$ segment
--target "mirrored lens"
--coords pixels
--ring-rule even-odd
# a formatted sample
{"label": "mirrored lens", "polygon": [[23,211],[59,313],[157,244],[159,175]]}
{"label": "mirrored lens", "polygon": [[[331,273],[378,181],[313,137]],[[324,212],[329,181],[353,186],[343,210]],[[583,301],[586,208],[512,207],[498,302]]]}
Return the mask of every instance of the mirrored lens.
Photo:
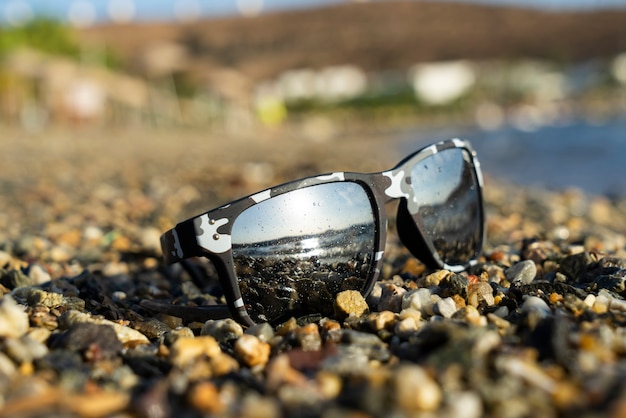
{"label": "mirrored lens", "polygon": [[348,289],[362,290],[372,271],[376,229],[374,212],[366,191],[359,184],[350,182],[337,182],[311,186],[276,196],[252,206],[240,214],[234,222],[232,232],[233,254],[236,272],[246,308],[254,321],[272,322],[310,313],[332,314],[336,293]]}
{"label": "mirrored lens", "polygon": [[411,181],[413,193],[413,202],[409,206],[410,213],[418,213],[422,220],[425,233],[434,245],[441,259],[449,265],[462,265],[474,258],[479,250],[482,237],[482,217],[478,183],[475,171],[472,166],[470,153],[463,149],[456,148],[441,151],[415,164],[411,172]]}

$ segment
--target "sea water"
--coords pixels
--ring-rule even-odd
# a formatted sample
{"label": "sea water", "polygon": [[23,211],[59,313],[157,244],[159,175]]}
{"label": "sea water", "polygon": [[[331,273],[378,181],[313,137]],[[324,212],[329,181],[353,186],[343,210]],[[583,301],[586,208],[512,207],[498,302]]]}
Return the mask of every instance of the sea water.
{"label": "sea water", "polygon": [[456,137],[469,140],[477,152],[483,171],[486,176],[525,186],[540,187],[556,190],[571,188],[577,188],[595,195],[626,196],[626,116],[603,121],[577,120],[566,123],[536,127],[531,130],[517,128],[507,125],[495,130],[485,130],[474,127],[427,129],[418,129],[400,134],[400,151],[407,153],[431,142]]}

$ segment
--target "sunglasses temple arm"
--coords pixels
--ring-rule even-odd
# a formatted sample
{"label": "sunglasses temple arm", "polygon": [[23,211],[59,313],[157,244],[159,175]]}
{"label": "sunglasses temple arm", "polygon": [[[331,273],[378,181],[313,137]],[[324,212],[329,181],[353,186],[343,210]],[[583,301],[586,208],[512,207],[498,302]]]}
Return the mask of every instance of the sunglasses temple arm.
{"label": "sunglasses temple arm", "polygon": [[172,264],[188,258],[201,255],[201,251],[197,244],[196,232],[194,225],[194,218],[180,223],[170,230],[164,233],[160,239],[164,259],[167,264]]}
{"label": "sunglasses temple arm", "polygon": [[231,318],[231,314],[227,305],[217,305],[193,307],[187,306],[174,305],[167,303],[157,302],[150,300],[142,300],[140,304],[144,309],[169,315],[181,318],[187,321],[204,322],[211,319],[220,319]]}

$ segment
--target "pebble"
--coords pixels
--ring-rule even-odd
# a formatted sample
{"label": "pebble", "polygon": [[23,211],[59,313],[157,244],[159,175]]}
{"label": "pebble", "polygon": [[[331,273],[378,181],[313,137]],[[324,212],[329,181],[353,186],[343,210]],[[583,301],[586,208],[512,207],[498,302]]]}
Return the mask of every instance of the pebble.
{"label": "pebble", "polygon": [[14,289],[31,285],[32,283],[31,279],[27,276],[20,270],[12,269],[10,270],[0,269],[0,283],[4,286],[9,289]]}
{"label": "pebble", "polygon": [[176,340],[180,338],[193,338],[194,334],[192,330],[188,327],[183,327],[181,326],[170,330],[163,335],[163,342],[168,346],[173,345]]}
{"label": "pebble", "polygon": [[478,393],[471,391],[464,391],[462,392],[456,392],[445,395],[451,400],[447,405],[447,416],[451,418],[479,418],[484,416],[483,404],[480,396]]}
{"label": "pebble", "polygon": [[442,297],[450,297],[459,296],[463,298],[467,298],[467,292],[469,283],[467,278],[459,274],[448,274],[440,281],[439,285],[442,290]]}
{"label": "pebble", "polygon": [[509,282],[513,284],[517,284],[526,285],[531,283],[535,278],[537,274],[537,270],[535,262],[531,260],[525,260],[517,263],[512,266],[505,271],[506,278]]}
{"label": "pebble", "polygon": [[204,413],[212,415],[218,415],[224,413],[226,405],[222,401],[219,390],[212,382],[203,381],[196,384],[189,390],[187,397],[191,405]]}
{"label": "pebble", "polygon": [[149,318],[143,321],[136,321],[134,324],[134,329],[141,333],[149,339],[155,340],[163,336],[171,330],[166,324],[155,318]]}
{"label": "pebble", "polygon": [[271,346],[267,343],[252,335],[248,334],[243,334],[236,342],[234,346],[234,353],[244,364],[250,367],[263,366],[268,362],[271,349]]}
{"label": "pebble", "polygon": [[209,335],[215,338],[219,342],[226,342],[237,339],[243,334],[243,327],[231,318],[226,319],[214,320],[209,320],[204,323],[201,330],[201,335]]}
{"label": "pebble", "polygon": [[443,393],[441,388],[423,368],[418,366],[403,365],[396,370],[394,374],[395,380],[395,399],[398,406],[405,414],[410,415],[419,412],[431,412],[438,409],[443,399]]}
{"label": "pebble", "polygon": [[273,327],[267,323],[259,323],[261,324],[256,324],[252,326],[245,330],[245,333],[253,335],[259,338],[260,340],[268,343],[274,339],[275,333]]}
{"label": "pebble", "polygon": [[27,332],[29,328],[29,321],[28,314],[25,312],[24,307],[16,303],[14,299],[9,295],[4,295],[0,300],[0,337],[8,337],[19,338]]}
{"label": "pebble", "polygon": [[[184,218],[180,213],[196,213],[268,186],[241,177],[238,161],[204,167],[201,160],[170,153],[156,164],[136,161],[149,146],[151,157],[161,135],[149,135],[149,145],[140,136],[112,147],[107,136],[107,150],[136,145],[140,151],[101,159],[93,149],[99,141],[72,141],[68,148],[42,137],[19,141],[23,151],[7,159],[3,169],[20,170],[12,179],[20,198],[11,198],[13,185],[2,191],[9,197],[0,201],[0,396],[1,415],[133,416],[139,413],[154,418],[173,416],[396,416],[473,418],[480,416],[617,416],[626,409],[618,396],[626,391],[620,372],[626,349],[626,334],[621,326],[626,312],[626,198],[591,198],[579,192],[552,192],[503,187],[492,177],[484,190],[487,219],[487,239],[482,258],[464,273],[427,269],[400,244],[394,229],[390,228],[380,278],[365,302],[360,294],[340,294],[337,313],[290,318],[278,327],[265,323],[246,328],[229,319],[193,322],[186,318],[146,312],[139,303],[143,298],[193,306],[222,299],[216,266],[201,257],[188,260],[198,277],[179,264],[163,266],[157,236]],[[331,159],[314,157],[328,148],[318,146],[303,159],[283,152],[263,163],[272,168],[272,183],[295,178],[296,172],[324,172]],[[189,137],[199,155],[211,148],[211,155],[224,149]],[[82,146],[90,152],[88,159],[66,154]],[[249,141],[237,149],[236,158],[255,144]],[[354,147],[345,155],[368,151],[369,147]],[[71,191],[64,190],[63,178],[70,175]],[[45,175],[46,167],[54,167],[55,175]],[[48,164],[30,163],[48,157]],[[358,165],[373,164],[364,157]],[[14,158],[34,154],[40,158]],[[94,188],[93,178],[103,180]]]}
{"label": "pebble", "polygon": [[538,297],[534,296],[528,296],[524,301],[522,308],[522,312],[528,315],[529,314],[534,313],[539,314],[540,317],[545,317],[549,316],[553,313],[550,308],[546,302],[542,299]]}
{"label": "pebble", "polygon": [[149,342],[148,338],[143,334],[131,328],[105,319],[95,318],[88,314],[73,310],[71,310],[61,315],[60,322],[63,328],[68,328],[77,323],[91,323],[101,325],[108,325],[112,327],[119,341],[124,344],[128,343],[139,344],[148,344]]}
{"label": "pebble", "polygon": [[606,296],[602,294],[599,294],[595,299],[593,303],[592,308],[593,311],[598,314],[602,314],[607,313],[609,309],[610,299]]}
{"label": "pebble", "polygon": [[35,264],[30,266],[28,273],[28,277],[33,285],[40,285],[51,281],[51,276],[43,267],[38,264]]}
{"label": "pebble", "polygon": [[298,328],[295,332],[295,336],[299,343],[301,348],[305,351],[317,351],[321,349],[322,344],[322,340],[319,331],[318,325],[314,323],[310,323]]}
{"label": "pebble", "polygon": [[371,314],[368,318],[368,321],[373,331],[380,332],[378,331],[393,329],[395,322],[395,316],[394,312],[387,310],[383,310],[383,311]]}
{"label": "pebble", "polygon": [[402,300],[403,296],[406,292],[406,289],[400,287],[393,284],[382,285],[382,294],[380,297],[377,307],[378,311],[384,311],[399,312],[402,308]]}
{"label": "pebble", "polygon": [[419,328],[419,322],[413,317],[407,317],[402,319],[395,324],[394,329],[394,334],[401,338],[407,339],[416,332]]}
{"label": "pebble", "polygon": [[61,334],[57,335],[52,344],[52,348],[62,348],[74,352],[78,352],[95,361],[114,357],[120,354],[125,346],[118,339],[113,327],[108,325],[89,322],[75,322],[68,329]]}
{"label": "pebble", "polygon": [[428,315],[429,316],[433,314],[433,305],[441,298],[430,290],[432,289],[424,288],[420,288],[408,292],[403,295],[402,304],[402,309],[410,308],[419,311],[424,315]]}
{"label": "pebble", "polygon": [[3,350],[8,355],[17,362],[21,363],[28,362],[44,357],[48,352],[48,347],[43,343],[35,339],[28,335],[25,335],[20,338],[5,338]]}
{"label": "pebble", "polygon": [[418,286],[423,287],[434,287],[439,286],[442,281],[447,279],[453,274],[446,270],[438,270],[426,276],[422,279],[418,280]]}
{"label": "pebble", "polygon": [[50,308],[58,307],[64,304],[65,299],[63,295],[58,293],[50,292],[35,288],[29,288],[26,294],[26,298],[29,306],[41,305]]}
{"label": "pebble", "polygon": [[472,306],[477,307],[482,303],[486,304],[487,306],[491,306],[495,304],[495,299],[493,295],[493,289],[489,283],[485,282],[479,282],[469,286],[468,291],[468,305]]}
{"label": "pebble", "polygon": [[349,316],[360,317],[369,312],[369,306],[359,291],[353,290],[347,290],[339,293],[336,298],[335,303],[335,316],[338,320],[342,321],[349,317]]}
{"label": "pebble", "polygon": [[459,318],[464,320],[468,323],[477,326],[485,326],[487,323],[487,319],[482,315],[480,313],[476,307],[471,305],[468,305],[458,310],[453,314],[452,318]]}
{"label": "pebble", "polygon": [[291,365],[292,361],[290,356],[286,354],[281,354],[276,356],[270,361],[265,370],[267,378],[267,387],[270,392],[277,392],[279,388],[285,384],[299,386],[303,386],[307,384],[307,377]]}
{"label": "pebble", "polygon": [[0,376],[2,375],[5,377],[12,377],[16,373],[17,369],[16,364],[4,353],[0,351]]}
{"label": "pebble", "polygon": [[212,336],[202,336],[194,338],[188,338],[182,337],[177,339],[173,344],[170,351],[170,359],[173,365],[181,369],[192,366],[200,359],[216,357],[222,353],[221,349],[217,341]]}
{"label": "pebble", "polygon": [[448,297],[449,298],[442,299],[436,302],[434,308],[434,312],[446,318],[451,318],[457,310],[456,304],[452,298]]}

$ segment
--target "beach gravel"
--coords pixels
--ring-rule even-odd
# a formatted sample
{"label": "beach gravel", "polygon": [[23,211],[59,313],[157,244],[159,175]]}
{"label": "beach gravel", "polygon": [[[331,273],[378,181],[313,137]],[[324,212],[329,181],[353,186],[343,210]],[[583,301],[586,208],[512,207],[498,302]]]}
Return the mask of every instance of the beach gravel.
{"label": "beach gravel", "polygon": [[[487,240],[482,258],[466,272],[430,271],[408,253],[390,227],[381,280],[367,299],[347,292],[337,297],[334,316],[314,315],[246,328],[229,319],[207,321],[151,311],[145,300],[187,308],[223,302],[214,265],[198,258],[186,265],[164,266],[158,243],[158,234],[184,219],[228,201],[298,177],[331,171],[378,171],[390,168],[398,157],[382,137],[360,137],[322,144],[303,141],[287,133],[226,140],[197,132],[52,132],[31,136],[2,127],[4,161],[0,185],[0,416],[23,417],[194,416],[427,417],[552,417],[625,416],[626,403],[626,198],[588,195],[578,190],[551,191],[513,186],[486,175]],[[372,158],[375,147],[386,150]]]}

